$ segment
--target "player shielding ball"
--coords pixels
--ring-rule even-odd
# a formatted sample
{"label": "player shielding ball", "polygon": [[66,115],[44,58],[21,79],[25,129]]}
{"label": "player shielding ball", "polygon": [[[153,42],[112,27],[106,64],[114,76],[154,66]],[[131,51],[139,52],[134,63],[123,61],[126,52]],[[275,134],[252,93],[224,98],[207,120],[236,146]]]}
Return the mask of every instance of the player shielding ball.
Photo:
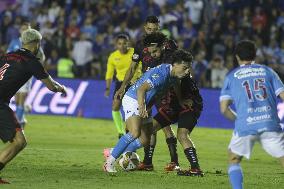
{"label": "player shielding ball", "polygon": [[[254,63],[256,56],[256,49],[255,44],[251,41],[245,40],[239,42],[236,46],[234,54],[240,66],[228,74],[224,82],[220,98],[220,108],[225,117],[235,122],[235,127],[231,141],[228,148],[229,164],[228,172],[231,184],[234,189],[243,189],[243,173],[240,164],[243,156],[249,159],[255,142],[259,142],[265,151],[272,156],[279,159],[284,168],[284,134],[280,126],[280,121],[277,112],[277,96],[284,100],[284,86],[278,75],[270,68],[264,65],[261,65]],[[235,111],[229,106],[234,103],[236,111]]]}
{"label": "player shielding ball", "polygon": [[142,145],[147,145],[150,138],[150,133],[147,132],[147,127],[143,126],[143,121],[149,117],[148,110],[152,107],[155,95],[163,95],[170,86],[175,84],[178,80],[186,76],[190,73],[190,68],[192,60],[192,55],[187,52],[182,50],[178,50],[173,56],[173,66],[170,64],[163,64],[151,69],[144,74],[134,85],[130,87],[124,96],[122,102],[123,107],[125,114],[125,118],[127,127],[130,132],[121,137],[117,144],[114,148],[103,167],[106,172],[116,172],[115,167],[115,162],[118,157],[125,151],[134,151],[142,147]]}
{"label": "player shielding ball", "polygon": [[[190,164],[189,170],[183,171],[180,170],[176,149],[168,145],[172,158],[170,163],[165,168],[166,171],[178,170],[178,175],[193,176],[203,176],[203,173],[200,167],[195,146],[189,136],[195,127],[198,119],[201,114],[203,107],[203,100],[199,92],[196,82],[192,79],[191,74],[181,79],[180,83],[178,83],[162,96],[155,99],[156,103],[155,103],[158,113],[153,118],[154,133],[159,130],[172,124],[178,123],[177,136],[178,140],[183,147],[184,153]],[[150,53],[155,59],[158,59],[164,62],[172,63],[172,55],[177,50],[171,51],[168,50],[169,46],[167,42],[168,40],[164,34],[158,32],[149,35],[145,37],[144,42]],[[167,143],[175,138],[171,136],[169,137],[166,136]]]}
{"label": "player shielding ball", "polygon": [[[169,63],[164,61],[161,59],[157,59],[151,56],[148,49],[144,44],[144,37],[152,34],[156,32],[160,29],[159,22],[160,22],[157,16],[148,16],[145,22],[144,27],[145,34],[143,38],[137,41],[134,48],[134,53],[132,58],[132,62],[128,71],[127,72],[119,90],[118,89],[115,95],[115,99],[122,99],[128,85],[133,77],[135,72],[137,69],[138,65],[141,65],[140,62],[142,63],[142,71],[143,73],[150,69],[163,63]],[[143,162],[139,165],[138,169],[143,170],[152,171],[154,168],[152,161],[153,156],[156,143],[156,133],[152,134],[149,144],[144,147],[144,155]],[[166,141],[168,146],[170,150],[171,162],[177,162],[178,157],[176,152],[177,140],[170,126],[162,128],[166,137]],[[165,44],[167,47],[167,49],[164,57],[168,57],[173,51],[177,49],[176,43],[172,40],[168,40]],[[149,128],[152,127],[152,121],[153,120],[149,119],[143,123]],[[166,167],[166,169],[176,167],[169,163]],[[107,150],[103,152],[105,156],[109,155]]]}
{"label": "player shielding ball", "polygon": [[[21,127],[13,112],[9,106],[10,99],[12,98],[19,89],[23,85],[33,76],[42,81],[46,85],[48,89],[54,92],[60,92],[64,95],[66,95],[65,87],[54,81],[45,70],[39,60],[36,56],[40,48],[40,44],[42,37],[40,33],[36,30],[32,29],[28,29],[23,32],[21,37],[22,41],[22,48],[14,52],[6,54],[0,58],[0,128],[0,136],[1,140],[5,143],[10,142],[0,153],[0,170],[2,170],[8,162],[12,160],[26,145],[27,143]],[[1,179],[0,183],[8,183]]]}

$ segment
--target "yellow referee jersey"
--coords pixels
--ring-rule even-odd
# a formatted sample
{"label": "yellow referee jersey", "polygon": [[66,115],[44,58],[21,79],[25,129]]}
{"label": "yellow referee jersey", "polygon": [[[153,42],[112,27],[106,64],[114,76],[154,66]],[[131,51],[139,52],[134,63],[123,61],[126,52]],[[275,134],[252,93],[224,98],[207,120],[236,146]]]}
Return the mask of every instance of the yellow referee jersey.
{"label": "yellow referee jersey", "polygon": [[[107,64],[107,70],[105,78],[106,80],[108,79],[112,79],[115,71],[116,73],[116,77],[118,81],[123,81],[124,78],[127,71],[131,64],[132,60],[132,56],[134,52],[134,48],[129,48],[127,53],[125,54],[121,54],[119,50],[117,50],[110,54]],[[131,83],[135,82],[142,74],[141,67],[142,64],[140,62],[138,67],[139,68],[137,68],[134,76],[131,81]]]}

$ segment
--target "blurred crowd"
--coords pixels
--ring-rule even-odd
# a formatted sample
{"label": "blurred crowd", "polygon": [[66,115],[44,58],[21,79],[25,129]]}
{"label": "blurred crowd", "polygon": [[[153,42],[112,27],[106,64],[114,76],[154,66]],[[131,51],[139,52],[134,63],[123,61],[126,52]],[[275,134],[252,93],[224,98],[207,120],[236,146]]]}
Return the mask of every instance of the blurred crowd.
{"label": "blurred crowd", "polygon": [[236,64],[232,54],[235,43],[241,39],[250,39],[255,41],[258,47],[257,56],[257,63],[269,65],[284,79],[284,1],[280,0],[160,0],[111,0],[107,1],[99,0],[0,0],[0,54],[5,53],[12,40],[19,37],[19,30],[22,23],[27,21],[31,22],[32,27],[39,30],[43,36],[42,46],[46,56],[45,66],[51,75],[57,77],[104,79],[108,54],[115,49],[114,41],[115,36],[120,33],[127,33],[132,40],[132,45],[143,36],[143,25],[145,18],[149,15],[155,15],[159,17],[162,32],[175,40],[180,47],[191,51],[195,58],[193,65],[194,77],[201,87],[221,88],[225,76]]}

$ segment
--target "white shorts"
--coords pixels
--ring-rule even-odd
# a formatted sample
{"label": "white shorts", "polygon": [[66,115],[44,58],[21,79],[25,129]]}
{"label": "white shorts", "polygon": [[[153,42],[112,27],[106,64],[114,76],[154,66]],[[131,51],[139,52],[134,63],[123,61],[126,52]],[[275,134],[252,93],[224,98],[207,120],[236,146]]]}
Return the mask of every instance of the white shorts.
{"label": "white shorts", "polygon": [[17,93],[27,93],[31,90],[32,82],[32,78],[30,79],[19,89]]}
{"label": "white shorts", "polygon": [[264,150],[269,154],[274,157],[279,158],[284,156],[284,133],[282,132],[264,132],[258,135],[250,135],[242,137],[240,137],[237,135],[233,133],[233,135],[230,143],[228,148],[234,153],[240,156],[243,156],[249,159],[255,142],[259,142]]}
{"label": "white shorts", "polygon": [[[125,94],[122,100],[123,112],[124,110],[125,116],[125,122],[129,117],[134,116],[139,116],[138,102],[137,100],[130,97],[126,95]],[[152,117],[149,117],[143,120],[143,124],[149,123],[152,122]]]}

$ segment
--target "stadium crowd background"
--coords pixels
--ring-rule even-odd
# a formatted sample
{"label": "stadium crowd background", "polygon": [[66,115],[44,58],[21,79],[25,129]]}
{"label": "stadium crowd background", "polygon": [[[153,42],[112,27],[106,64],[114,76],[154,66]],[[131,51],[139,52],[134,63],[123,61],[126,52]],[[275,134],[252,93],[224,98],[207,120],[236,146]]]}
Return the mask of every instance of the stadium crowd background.
{"label": "stadium crowd background", "polygon": [[159,17],[162,31],[177,42],[178,46],[191,51],[195,58],[193,66],[194,76],[201,87],[221,88],[225,74],[235,66],[232,54],[234,45],[239,39],[251,39],[255,41],[258,48],[256,62],[270,66],[284,79],[284,1],[278,0],[173,0],[112,0],[108,1],[96,0],[17,0],[0,0],[0,54],[5,53],[11,41],[19,37],[19,28],[23,22],[29,21],[33,27],[41,32],[44,38],[42,44],[46,57],[45,65],[50,74],[55,77],[104,79],[108,55],[115,48],[114,43],[115,36],[120,33],[126,33],[130,36],[132,44],[143,35],[143,25],[145,18],[149,15],[155,15]]}

